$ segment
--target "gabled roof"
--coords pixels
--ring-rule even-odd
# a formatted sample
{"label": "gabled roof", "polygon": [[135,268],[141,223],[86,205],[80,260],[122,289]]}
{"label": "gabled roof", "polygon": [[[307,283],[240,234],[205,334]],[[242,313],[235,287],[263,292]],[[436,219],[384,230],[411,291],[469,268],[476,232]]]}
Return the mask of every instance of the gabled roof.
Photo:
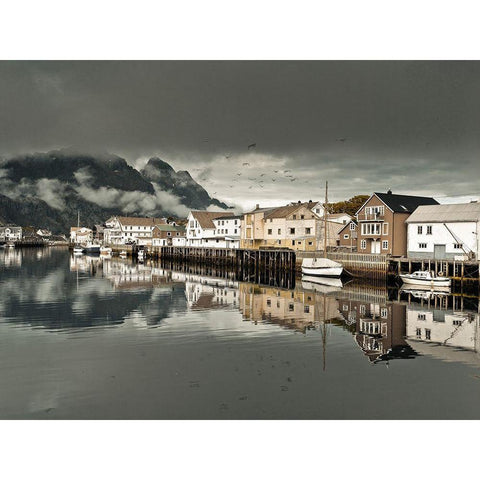
{"label": "gabled roof", "polygon": [[148,226],[152,227],[157,224],[164,224],[166,223],[165,219],[161,218],[149,217],[128,217],[118,216],[117,218],[120,224],[126,226],[124,225],[141,226]]}
{"label": "gabled roof", "polygon": [[156,228],[160,231],[171,231],[185,233],[185,227],[183,226],[178,226],[170,224],[160,224],[155,226],[154,228]]}
{"label": "gabled roof", "polygon": [[437,205],[438,203],[434,198],[430,197],[403,195],[399,195],[387,192],[388,193],[374,192],[358,210],[357,209],[356,216],[370,200],[374,196],[380,199],[392,212],[401,213],[412,213],[419,205]]}
{"label": "gabled roof", "polygon": [[412,213],[418,206],[423,205],[438,205],[438,202],[434,198],[430,197],[417,196],[403,195],[399,195],[391,193],[385,193],[375,192],[375,195],[387,206],[394,212],[407,213]]}
{"label": "gabled roof", "polygon": [[454,204],[432,205],[419,206],[406,221],[408,223],[423,222],[432,223],[455,222],[476,222],[480,221],[480,203],[469,203],[465,204]]}
{"label": "gabled roof", "polygon": [[292,214],[298,210],[303,207],[310,210],[319,202],[305,202],[303,203],[297,203],[275,208],[270,212],[265,215],[265,218],[284,218]]}
{"label": "gabled roof", "polygon": [[199,211],[191,211],[192,216],[199,222],[200,226],[204,229],[212,229],[216,228],[213,222],[213,218],[214,219],[222,217],[232,216],[232,212],[224,212],[226,211],[221,212]]}
{"label": "gabled roof", "polygon": [[344,225],[343,224],[343,228],[337,232],[340,234],[345,228],[350,226],[351,223],[355,223],[353,224],[357,225],[357,222],[353,219],[349,221]]}

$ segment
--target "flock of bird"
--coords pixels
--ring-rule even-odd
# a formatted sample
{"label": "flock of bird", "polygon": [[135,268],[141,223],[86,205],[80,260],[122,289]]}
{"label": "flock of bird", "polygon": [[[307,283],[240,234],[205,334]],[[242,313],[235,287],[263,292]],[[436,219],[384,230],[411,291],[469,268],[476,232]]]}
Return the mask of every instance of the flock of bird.
{"label": "flock of bird", "polygon": [[[267,178],[267,173],[262,173],[256,176],[248,176],[247,178],[251,183],[248,189],[256,187],[263,189],[267,183],[275,183],[278,181],[284,181],[295,182],[300,180],[292,174],[292,170],[287,169],[285,170],[274,170],[272,174],[268,174],[270,178]],[[233,183],[238,182],[241,178],[245,171],[243,172],[236,172],[232,180]],[[257,143],[252,143],[247,146],[248,151],[256,149]],[[241,167],[251,168],[250,162],[243,162]],[[346,137],[336,139],[337,142],[341,142],[343,143],[347,141]],[[224,154],[224,158],[228,160],[232,158],[232,154]],[[207,181],[207,177],[203,177],[200,181]],[[234,188],[235,184],[231,184],[228,188]],[[305,180],[301,183],[309,183],[309,180]],[[203,169],[197,168],[193,170],[199,171]],[[203,141],[208,143],[208,138]],[[213,192],[214,196],[218,192]]]}

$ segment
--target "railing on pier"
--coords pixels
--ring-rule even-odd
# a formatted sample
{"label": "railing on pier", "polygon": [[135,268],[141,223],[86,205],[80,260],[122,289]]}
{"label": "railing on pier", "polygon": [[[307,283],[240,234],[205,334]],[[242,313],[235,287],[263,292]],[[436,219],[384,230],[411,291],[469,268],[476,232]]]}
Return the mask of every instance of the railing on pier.
{"label": "railing on pier", "polygon": [[349,273],[355,276],[369,277],[372,278],[380,278],[385,276],[388,270],[388,266],[389,264],[386,255],[367,254],[349,253],[327,252],[327,257],[342,264],[345,270]]}

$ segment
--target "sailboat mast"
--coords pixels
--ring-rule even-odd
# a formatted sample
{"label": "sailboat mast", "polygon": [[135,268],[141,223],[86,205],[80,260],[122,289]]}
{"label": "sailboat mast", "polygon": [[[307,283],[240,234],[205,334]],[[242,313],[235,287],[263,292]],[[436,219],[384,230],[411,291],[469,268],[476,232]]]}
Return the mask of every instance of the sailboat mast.
{"label": "sailboat mast", "polygon": [[327,215],[328,195],[328,181],[326,181],[325,193],[324,214],[324,256],[326,259],[327,255]]}

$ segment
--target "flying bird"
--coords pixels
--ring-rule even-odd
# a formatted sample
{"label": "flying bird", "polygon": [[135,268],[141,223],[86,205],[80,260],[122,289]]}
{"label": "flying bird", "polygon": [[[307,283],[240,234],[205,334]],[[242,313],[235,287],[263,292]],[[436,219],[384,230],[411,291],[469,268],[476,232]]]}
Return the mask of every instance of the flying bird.
{"label": "flying bird", "polygon": [[278,173],[278,170],[275,170],[274,173]]}
{"label": "flying bird", "polygon": [[338,138],[337,141],[344,142],[348,139],[345,137],[342,138]]}
{"label": "flying bird", "polygon": [[253,144],[248,145],[247,149],[248,147],[248,151],[249,150],[253,148],[256,148],[256,143],[251,143]]}
{"label": "flying bird", "polygon": [[284,170],[283,173],[287,173],[292,171],[291,170]]}
{"label": "flying bird", "polygon": [[261,177],[265,176],[265,173],[263,173],[259,176]]}
{"label": "flying bird", "polygon": [[290,181],[292,182],[298,180],[296,178],[292,178]]}
{"label": "flying bird", "polygon": [[242,175],[242,173],[238,173],[235,175],[240,176]]}

